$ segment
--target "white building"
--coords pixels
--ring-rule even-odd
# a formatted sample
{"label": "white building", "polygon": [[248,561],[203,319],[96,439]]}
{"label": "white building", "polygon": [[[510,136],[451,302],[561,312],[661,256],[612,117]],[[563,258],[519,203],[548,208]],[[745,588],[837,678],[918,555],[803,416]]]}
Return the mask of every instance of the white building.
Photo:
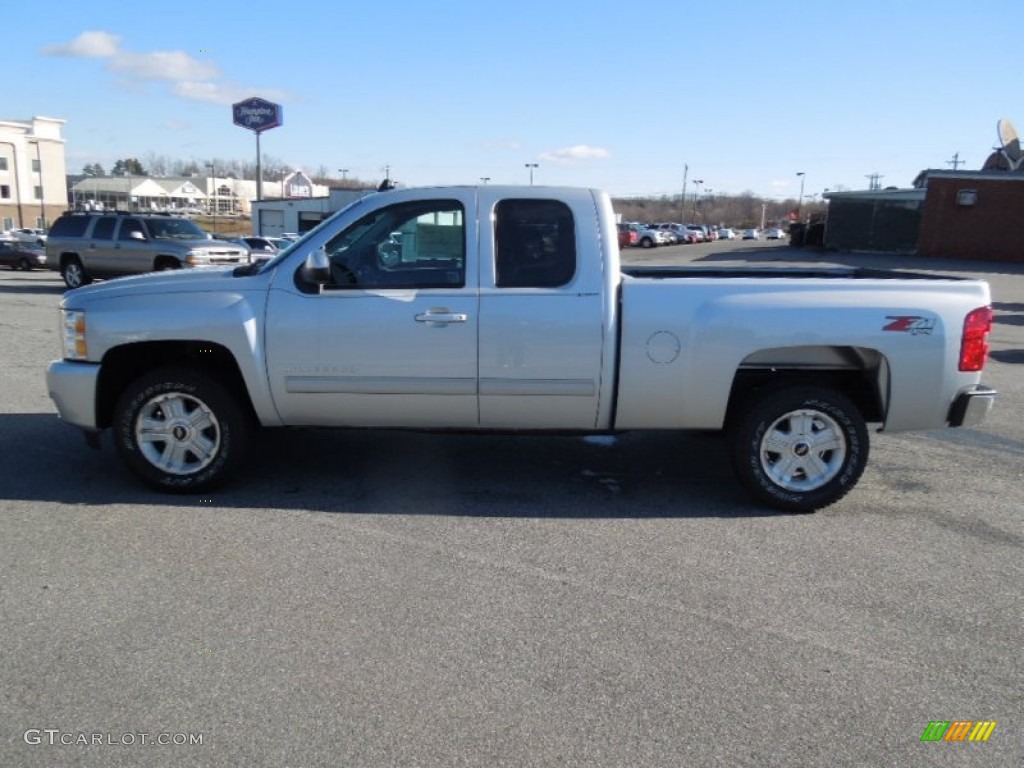
{"label": "white building", "polygon": [[329,216],[355,200],[377,191],[372,188],[331,188],[328,195],[275,199],[264,199],[252,203],[252,220],[253,234],[257,236],[275,236],[285,233],[303,233],[312,229]]}
{"label": "white building", "polygon": [[65,142],[60,133],[66,120],[36,116],[27,121],[14,121],[0,120],[0,230],[20,227],[47,228],[54,219],[67,209]]}
{"label": "white building", "polygon": [[[81,209],[153,210],[209,213],[216,211],[218,215],[250,215],[256,192],[256,181],[214,176],[197,177],[77,176],[69,178],[69,193],[73,207]],[[280,182],[263,181],[262,190],[265,199],[298,198],[304,199],[328,194],[328,187],[315,184],[302,172],[294,172]]]}

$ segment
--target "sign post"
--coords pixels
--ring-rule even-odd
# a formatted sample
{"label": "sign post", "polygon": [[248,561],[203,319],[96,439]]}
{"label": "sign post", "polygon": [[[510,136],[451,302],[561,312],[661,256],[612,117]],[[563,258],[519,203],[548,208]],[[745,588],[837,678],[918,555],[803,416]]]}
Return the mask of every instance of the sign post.
{"label": "sign post", "polygon": [[233,119],[234,124],[255,132],[256,136],[256,199],[262,199],[262,184],[260,136],[263,131],[283,125],[283,111],[281,105],[273,103],[257,97],[253,97],[232,105]]}

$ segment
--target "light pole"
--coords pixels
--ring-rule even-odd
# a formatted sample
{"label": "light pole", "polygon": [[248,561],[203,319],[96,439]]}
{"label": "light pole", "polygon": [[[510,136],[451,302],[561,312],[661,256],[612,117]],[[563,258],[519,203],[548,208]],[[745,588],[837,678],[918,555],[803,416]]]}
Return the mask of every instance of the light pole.
{"label": "light pole", "polygon": [[341,183],[342,181],[342,186],[346,186],[346,176],[350,169],[344,168],[338,169],[338,171],[342,176]]}
{"label": "light pole", "polygon": [[693,181],[695,188],[693,203],[693,211],[692,215],[693,219],[693,223],[696,224],[696,217],[697,205],[699,193],[699,188],[705,181],[701,179],[696,179]]}
{"label": "light pole", "polygon": [[684,174],[680,204],[680,219],[679,223],[682,224],[685,219],[685,199],[687,184],[688,168],[688,164],[684,164]]}
{"label": "light pole", "polygon": [[797,172],[796,176],[800,177],[801,182],[800,187],[800,195],[798,201],[797,221],[802,221],[802,204],[804,193],[805,172]]}
{"label": "light pole", "polygon": [[481,183],[485,185],[490,181],[490,177],[489,177],[483,176],[485,177],[480,177],[480,179]]}
{"label": "light pole", "polygon": [[214,163],[206,163],[206,166],[210,171],[213,186],[212,203],[212,233],[216,238],[217,230],[217,186]]}
{"label": "light pole", "polygon": [[529,177],[531,187],[534,183],[534,169],[538,169],[539,165],[538,163],[525,163],[525,167],[529,169]]}

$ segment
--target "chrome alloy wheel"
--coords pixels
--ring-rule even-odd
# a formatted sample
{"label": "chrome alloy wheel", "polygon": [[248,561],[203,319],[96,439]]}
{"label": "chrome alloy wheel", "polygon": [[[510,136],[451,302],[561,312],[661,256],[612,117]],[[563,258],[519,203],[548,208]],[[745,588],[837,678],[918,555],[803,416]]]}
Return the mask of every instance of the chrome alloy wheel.
{"label": "chrome alloy wheel", "polygon": [[221,438],[220,425],[212,410],[200,399],[185,394],[172,392],[153,397],[142,406],[135,421],[135,438],[141,453],[150,464],[164,472],[176,475],[191,475],[207,467],[217,456]]}
{"label": "chrome alloy wheel", "polygon": [[759,447],[761,466],[765,474],[778,486],[789,491],[804,492],[820,488],[833,479],[842,469],[847,453],[847,441],[843,430],[835,420],[821,411],[801,409],[787,413],[776,419],[764,433]]}

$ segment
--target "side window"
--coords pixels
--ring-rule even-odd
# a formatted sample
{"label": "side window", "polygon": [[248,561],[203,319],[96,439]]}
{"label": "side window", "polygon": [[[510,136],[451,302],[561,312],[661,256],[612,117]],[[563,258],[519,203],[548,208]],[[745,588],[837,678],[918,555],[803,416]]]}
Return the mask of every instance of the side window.
{"label": "side window", "polygon": [[95,223],[92,237],[96,239],[111,240],[113,236],[116,220],[114,217],[101,217]]}
{"label": "side window", "polygon": [[140,220],[132,218],[126,218],[121,221],[121,226],[116,240],[123,241],[131,239],[131,233],[136,232],[141,233],[145,238],[145,232]]}
{"label": "side window", "polygon": [[83,237],[87,227],[91,220],[89,216],[75,215],[61,216],[54,224],[49,233],[51,237]]}
{"label": "side window", "polygon": [[327,288],[452,288],[465,286],[465,263],[466,239],[464,209],[457,200],[430,200],[397,204],[368,214],[332,239],[326,247],[331,269],[331,282]]}
{"label": "side window", "polygon": [[495,211],[495,236],[496,282],[498,287],[558,287],[567,284],[576,272],[576,244],[574,220],[570,209],[563,202],[552,200],[526,200],[510,199],[499,202]]}

